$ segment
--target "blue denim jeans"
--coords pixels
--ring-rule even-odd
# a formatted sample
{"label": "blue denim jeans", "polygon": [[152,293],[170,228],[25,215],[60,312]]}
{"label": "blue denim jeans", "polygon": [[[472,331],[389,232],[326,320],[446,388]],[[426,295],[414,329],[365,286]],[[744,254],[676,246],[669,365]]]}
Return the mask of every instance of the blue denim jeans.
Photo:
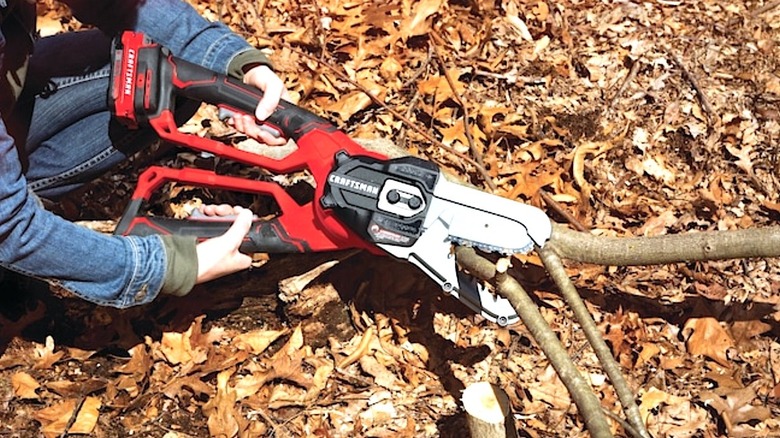
{"label": "blue denim jeans", "polygon": [[[95,32],[42,39],[36,44],[24,91],[13,115],[4,114],[0,122],[0,268],[55,282],[87,300],[104,305],[123,307],[147,303],[158,295],[166,279],[167,253],[160,236],[138,237],[107,236],[71,223],[45,210],[35,195],[55,198],[100,175],[138,149],[155,140],[154,133],[147,131],[129,132],[111,121],[107,106],[109,39]],[[139,3],[132,17],[116,13],[111,19],[128,22],[101,22],[108,14],[92,14],[99,29],[132,29],[144,32],[154,40],[168,47],[176,55],[205,67],[225,73],[233,56],[250,48],[247,42],[221,24],[207,22],[186,2],[175,0],[146,0]],[[0,31],[0,68],[7,53],[5,36]],[[26,164],[9,132],[11,127],[28,159]],[[102,0],[94,0],[95,7],[105,6]],[[27,134],[20,126],[30,127]],[[76,2],[84,6],[90,1]]]}
{"label": "blue denim jeans", "polygon": [[[97,30],[44,38],[38,42],[30,64],[27,87],[17,106],[17,115],[21,125],[29,128],[24,145],[28,161],[26,174],[29,188],[41,197],[56,198],[99,176],[126,158],[131,153],[147,145],[154,141],[154,135],[147,131],[129,131],[113,122],[107,106],[107,96],[109,81],[109,39]],[[74,53],[74,46],[83,49]]]}
{"label": "blue denim jeans", "polygon": [[[107,104],[110,71],[109,64],[110,39],[97,30],[43,38],[36,45],[28,76],[29,83],[18,105],[20,118],[30,118],[24,126],[30,127],[24,146],[28,160],[27,178],[30,189],[42,198],[56,198],[71,191],[101,175],[139,150],[149,147],[158,138],[151,129],[129,130],[112,119]],[[192,116],[197,108],[197,102],[180,101],[177,106],[176,117],[180,123]],[[73,53],[73,47],[78,47],[80,51]]]}

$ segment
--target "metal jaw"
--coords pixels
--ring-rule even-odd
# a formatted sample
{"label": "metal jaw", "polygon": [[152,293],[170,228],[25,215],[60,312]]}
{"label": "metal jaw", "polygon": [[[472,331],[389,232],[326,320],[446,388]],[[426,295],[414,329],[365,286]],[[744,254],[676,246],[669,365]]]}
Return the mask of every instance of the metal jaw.
{"label": "metal jaw", "polygon": [[383,244],[378,245],[389,253],[397,257],[405,259],[416,265],[431,278],[439,284],[444,292],[452,295],[469,307],[489,320],[503,326],[516,322],[518,318],[514,309],[509,301],[502,297],[495,296],[474,279],[458,270],[455,257],[453,253],[447,224],[440,217],[434,220],[413,246],[405,247]]}

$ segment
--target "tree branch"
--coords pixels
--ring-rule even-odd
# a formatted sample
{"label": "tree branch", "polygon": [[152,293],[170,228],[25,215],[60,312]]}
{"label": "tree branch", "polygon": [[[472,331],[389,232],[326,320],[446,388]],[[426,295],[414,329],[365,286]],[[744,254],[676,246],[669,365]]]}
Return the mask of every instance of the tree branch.
{"label": "tree branch", "polygon": [[614,357],[580,295],[566,272],[560,257],[551,246],[548,245],[538,251],[546,269],[557,285],[567,303],[572,310],[584,333],[615,389],[631,428],[637,438],[651,438],[647,430],[635,400],[634,394],[623,375],[620,367]]}
{"label": "tree branch", "polygon": [[488,260],[480,256],[471,248],[456,247],[457,260],[464,266],[468,266],[471,273],[486,280],[495,279],[497,292],[509,300],[523,323],[528,329],[539,347],[544,353],[568,390],[582,417],[591,436],[595,438],[612,437],[610,428],[599,401],[588,382],[578,369],[554,332],[547,323],[534,302],[518,282],[506,272],[505,268],[498,267]]}
{"label": "tree branch", "polygon": [[552,237],[547,245],[552,246],[560,257],[580,262],[614,266],[627,266],[650,265],[700,261],[766,257],[780,257],[780,226],[739,230],[691,232],[658,236],[622,237],[609,237],[574,231],[562,225],[554,224]]}

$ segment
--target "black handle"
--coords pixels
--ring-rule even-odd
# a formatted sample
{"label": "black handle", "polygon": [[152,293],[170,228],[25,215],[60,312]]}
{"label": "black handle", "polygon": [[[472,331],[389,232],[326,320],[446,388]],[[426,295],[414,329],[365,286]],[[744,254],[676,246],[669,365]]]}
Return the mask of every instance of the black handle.
{"label": "black handle", "polygon": [[[135,217],[123,226],[121,230],[117,227],[117,234],[142,236],[155,235],[173,235],[194,236],[200,241],[219,236],[225,233],[232,224],[232,220],[209,220],[175,219],[159,217]],[[240,251],[247,254],[256,253],[300,253],[310,251],[307,243],[290,237],[280,222],[274,218],[270,220],[255,220],[240,247]]]}
{"label": "black handle", "polygon": [[[175,66],[172,71],[175,94],[196,100],[240,111],[246,114],[253,115],[258,104],[263,95],[262,91],[250,85],[245,84],[238,80],[212,71],[200,66],[172,56],[168,55],[169,65]],[[280,130],[286,138],[296,141],[315,128],[329,132],[338,129],[328,121],[310,112],[291,103],[281,100],[275,110],[263,123],[267,123]]]}

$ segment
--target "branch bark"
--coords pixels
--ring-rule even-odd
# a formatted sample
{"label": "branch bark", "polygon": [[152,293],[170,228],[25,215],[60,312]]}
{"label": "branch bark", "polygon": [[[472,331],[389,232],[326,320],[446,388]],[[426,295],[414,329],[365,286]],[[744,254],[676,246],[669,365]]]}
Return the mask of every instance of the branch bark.
{"label": "branch bark", "polygon": [[568,353],[554,332],[547,323],[534,302],[520,284],[514,278],[507,274],[505,267],[496,265],[476,253],[471,247],[456,247],[456,255],[460,264],[467,267],[472,274],[485,279],[494,279],[498,293],[508,299],[517,313],[520,319],[529,331],[539,347],[544,353],[568,390],[582,417],[592,438],[608,438],[613,436],[599,401],[588,382],[576,367]]}
{"label": "branch bark", "polygon": [[573,231],[565,226],[554,224],[552,237],[546,246],[551,246],[561,258],[586,263],[614,266],[627,266],[650,265],[700,261],[768,257],[780,257],[780,227],[776,226],[741,230],[713,231],[694,232],[647,237],[612,237],[598,236],[590,233]]}
{"label": "branch bark", "polygon": [[632,390],[622,373],[620,368],[580,295],[566,272],[560,257],[550,246],[546,246],[538,251],[546,269],[555,282],[567,303],[572,310],[582,330],[614,387],[622,406],[632,433],[635,438],[651,438],[642,418]]}
{"label": "branch bark", "polygon": [[510,402],[506,393],[499,387],[486,382],[476,382],[466,387],[462,396],[462,404],[467,415],[467,422],[471,438],[518,438],[512,415]]}

